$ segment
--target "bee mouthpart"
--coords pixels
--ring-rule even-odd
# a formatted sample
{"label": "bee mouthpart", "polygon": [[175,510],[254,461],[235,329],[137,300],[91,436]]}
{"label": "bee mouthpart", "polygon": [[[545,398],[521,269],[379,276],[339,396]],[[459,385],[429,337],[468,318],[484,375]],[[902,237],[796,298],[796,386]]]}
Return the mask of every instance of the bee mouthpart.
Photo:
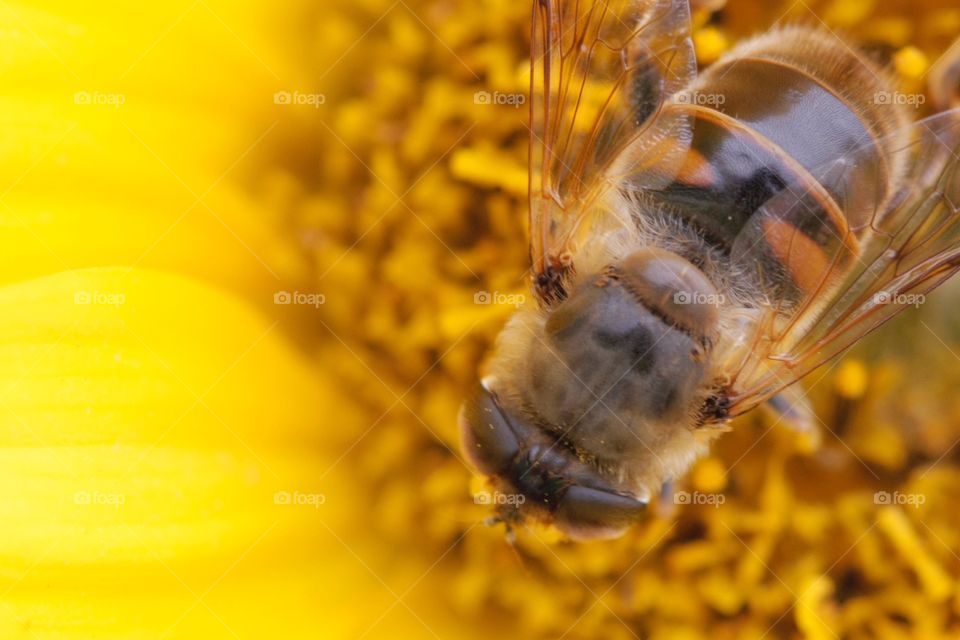
{"label": "bee mouthpart", "polygon": [[461,410],[460,421],[463,449],[478,471],[494,478],[496,486],[504,491],[485,495],[484,502],[496,507],[497,515],[486,522],[493,524],[502,522],[509,528],[529,516],[551,523],[572,539],[590,539],[616,537],[642,517],[647,507],[647,501],[618,490],[591,464],[581,459],[575,451],[557,441],[555,436],[528,420],[518,418],[501,406],[494,392],[479,384],[476,392]]}

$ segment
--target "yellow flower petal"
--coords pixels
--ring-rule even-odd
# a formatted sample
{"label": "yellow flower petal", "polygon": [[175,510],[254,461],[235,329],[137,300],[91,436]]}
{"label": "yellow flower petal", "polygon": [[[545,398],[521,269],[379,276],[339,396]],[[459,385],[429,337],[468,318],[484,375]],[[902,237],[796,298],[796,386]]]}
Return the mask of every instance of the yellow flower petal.
{"label": "yellow flower petal", "polygon": [[293,53],[279,44],[298,8],[280,18],[265,8],[241,7],[225,2],[182,3],[131,10],[128,4],[111,2],[81,11],[66,1],[41,10],[32,3],[11,2],[0,11],[0,65],[10,89],[0,101],[0,122],[7,134],[0,146],[0,256],[0,284],[75,268],[121,264],[171,269],[210,279],[262,300],[282,280],[297,281],[306,269],[271,202],[256,204],[235,185],[239,177],[272,175],[259,169],[275,143],[293,128],[303,130],[303,108],[274,103],[277,91],[310,91]]}
{"label": "yellow flower petal", "polygon": [[[171,626],[173,637],[213,637],[229,628],[256,628],[266,638],[270,629],[319,629],[311,593],[333,596],[339,582],[370,590],[372,577],[343,547],[335,532],[351,507],[350,492],[335,473],[326,477],[337,436],[320,431],[319,407],[338,407],[337,419],[324,423],[334,430],[357,418],[327,390],[332,386],[302,362],[271,323],[237,300],[182,277],[150,271],[103,269],[60,274],[0,289],[0,379],[0,516],[5,528],[0,540],[0,628],[6,637],[142,637],[153,637]],[[368,597],[388,607],[391,595],[379,587]],[[197,599],[215,587],[208,599],[220,604],[198,604]],[[320,440],[328,442],[327,454],[320,453]],[[335,550],[343,559],[329,562]]]}

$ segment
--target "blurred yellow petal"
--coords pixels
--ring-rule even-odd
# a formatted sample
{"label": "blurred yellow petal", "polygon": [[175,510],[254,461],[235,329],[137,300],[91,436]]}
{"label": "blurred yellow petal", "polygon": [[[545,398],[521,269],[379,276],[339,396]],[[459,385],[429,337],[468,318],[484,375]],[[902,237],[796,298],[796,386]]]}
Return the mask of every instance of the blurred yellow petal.
{"label": "blurred yellow petal", "polygon": [[0,145],[0,256],[0,284],[68,269],[115,264],[171,269],[206,278],[262,301],[283,280],[294,283],[305,276],[305,266],[278,213],[236,185],[241,178],[270,176],[259,167],[294,127],[303,133],[303,109],[275,103],[275,92],[309,89],[294,51],[280,45],[304,5],[291,5],[289,13],[226,2],[186,2],[147,7],[114,1],[82,9],[71,3],[10,3],[0,6],[0,65],[9,89],[0,102],[0,123],[7,134]]}
{"label": "blurred yellow petal", "polygon": [[12,195],[0,203],[0,283],[15,282],[63,270],[99,266],[107,264],[160,268],[182,272],[221,284],[254,300],[269,301],[282,282],[296,281],[303,276],[303,267],[289,245],[264,218],[262,210],[238,193],[227,199],[218,194],[217,200],[229,202],[228,206],[214,204],[209,210],[202,204],[189,205],[182,210],[157,204],[135,206],[85,200],[74,202],[54,196],[21,197]]}
{"label": "blurred yellow petal", "polygon": [[[243,609],[257,600],[261,615],[289,609],[306,580],[316,588],[331,545],[340,546],[331,535],[349,504],[338,498],[336,478],[318,479],[331,461],[318,452],[318,408],[336,404],[322,378],[308,367],[277,332],[276,325],[233,298],[181,277],[149,271],[101,269],[60,274],[0,289],[0,380],[0,521],[0,591],[6,591],[0,627],[47,638],[75,627],[82,638],[111,619],[135,625],[111,628],[110,637],[126,637],[129,629],[159,629],[170,624],[235,563],[246,565],[221,586],[238,599],[216,613],[233,624],[252,615]],[[269,563],[286,575],[273,600],[251,568]],[[350,409],[341,407],[333,426],[351,420]],[[118,611],[115,599],[130,601],[137,613]],[[304,602],[301,617],[314,615]],[[291,570],[312,565],[312,573]]]}

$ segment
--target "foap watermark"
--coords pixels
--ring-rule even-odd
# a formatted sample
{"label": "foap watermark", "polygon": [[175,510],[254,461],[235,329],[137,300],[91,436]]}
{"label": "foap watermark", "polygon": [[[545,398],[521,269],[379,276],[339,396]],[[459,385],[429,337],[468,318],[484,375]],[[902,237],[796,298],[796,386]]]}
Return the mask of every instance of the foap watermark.
{"label": "foap watermark", "polygon": [[524,294],[512,294],[502,293],[498,291],[491,292],[487,291],[479,291],[474,294],[474,303],[480,305],[507,305],[519,307],[525,304],[526,298]]}
{"label": "foap watermark", "polygon": [[684,291],[679,291],[674,294],[673,299],[674,304],[681,305],[715,306],[718,307],[726,303],[726,296],[718,293],[714,294],[707,294],[702,292]]}
{"label": "foap watermark", "polygon": [[705,493],[697,491],[692,492],[682,491],[674,492],[673,499],[674,504],[679,505],[708,505],[718,507],[724,504],[726,500],[725,495],[716,493]]}
{"label": "foap watermark", "polygon": [[317,509],[321,506],[326,503],[326,494],[295,491],[291,492],[287,491],[276,491],[273,496],[273,502],[275,505],[292,506],[310,506]]}
{"label": "foap watermark", "polygon": [[721,93],[713,93],[693,91],[686,91],[676,94],[676,102],[680,104],[700,106],[706,106],[715,107],[724,105],[726,102],[726,96]]}
{"label": "foap watermark", "polygon": [[273,102],[277,105],[304,106],[309,106],[314,108],[318,108],[326,103],[326,96],[322,93],[313,93],[297,91],[278,91],[273,94]]}
{"label": "foap watermark", "polygon": [[274,293],[274,304],[279,305],[297,305],[312,306],[316,308],[326,303],[325,295],[320,293],[312,293],[295,291],[291,292],[287,291],[278,291]]}
{"label": "foap watermark", "polygon": [[917,308],[926,303],[926,296],[922,294],[908,294],[885,291],[877,292],[873,297],[873,303],[876,305],[885,305],[912,306]]}
{"label": "foap watermark", "polygon": [[873,103],[879,105],[911,106],[917,109],[926,103],[926,96],[921,93],[905,93],[897,91],[893,92],[887,91],[879,91],[874,94]]}
{"label": "foap watermark", "polygon": [[527,99],[526,95],[519,93],[507,93],[496,91],[492,92],[484,91],[477,91],[474,95],[474,102],[476,105],[507,106],[518,108],[522,106],[526,103]]}
{"label": "foap watermark", "polygon": [[74,303],[78,305],[95,306],[109,306],[118,307],[126,303],[126,295],[119,292],[109,292],[80,290],[74,293]]}
{"label": "foap watermark", "polygon": [[121,493],[111,493],[95,491],[77,491],[73,497],[73,502],[77,505],[110,506],[118,509],[126,503],[126,496]]}
{"label": "foap watermark", "polygon": [[917,509],[926,502],[925,494],[903,493],[896,491],[892,492],[884,491],[877,491],[874,495],[874,504],[883,506],[890,505],[912,506]]}
{"label": "foap watermark", "polygon": [[95,91],[78,91],[73,96],[73,101],[75,105],[94,106],[108,106],[118,108],[126,103],[126,94]]}
{"label": "foap watermark", "polygon": [[488,492],[484,491],[474,495],[474,503],[480,505],[509,505],[518,506],[526,503],[526,496],[522,494],[502,493],[497,491],[493,492]]}

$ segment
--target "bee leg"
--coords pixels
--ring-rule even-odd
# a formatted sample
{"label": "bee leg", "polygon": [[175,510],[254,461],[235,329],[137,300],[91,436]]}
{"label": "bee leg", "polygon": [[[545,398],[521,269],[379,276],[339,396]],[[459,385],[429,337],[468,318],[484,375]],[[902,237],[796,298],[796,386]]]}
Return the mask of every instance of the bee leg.
{"label": "bee leg", "polygon": [[510,546],[515,548],[517,541],[516,533],[513,527],[510,522],[504,521],[505,527],[505,538],[507,542]]}
{"label": "bee leg", "polygon": [[675,491],[676,487],[674,482],[671,480],[663,483],[661,487],[660,495],[656,505],[656,512],[658,516],[665,519],[669,518],[676,512]]}
{"label": "bee leg", "polygon": [[517,540],[516,532],[511,521],[510,520],[499,515],[486,518],[482,522],[483,526],[492,527],[502,524],[504,525],[504,533],[506,542],[512,547],[515,547]]}
{"label": "bee leg", "polygon": [[768,400],[763,406],[767,414],[773,419],[775,424],[783,424],[797,435],[804,449],[808,451],[814,451],[819,447],[821,440],[821,433],[816,415],[809,401],[804,394],[801,386],[795,384]]}

